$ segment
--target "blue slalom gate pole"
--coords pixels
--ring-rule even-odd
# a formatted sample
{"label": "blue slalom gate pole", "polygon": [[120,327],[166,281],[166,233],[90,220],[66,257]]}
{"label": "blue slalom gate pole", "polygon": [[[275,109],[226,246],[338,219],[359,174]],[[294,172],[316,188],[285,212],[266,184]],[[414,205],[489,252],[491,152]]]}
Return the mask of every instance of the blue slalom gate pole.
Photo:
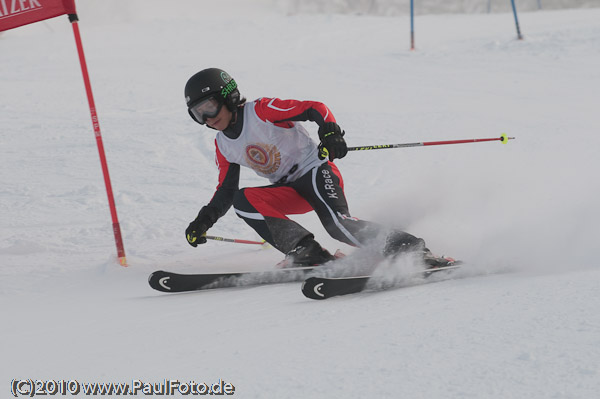
{"label": "blue slalom gate pole", "polygon": [[515,20],[516,27],[518,36],[518,39],[522,41],[523,37],[520,30],[517,14],[515,3],[515,0],[511,0],[512,7]]}
{"label": "blue slalom gate pole", "polygon": [[411,0],[410,2],[411,24],[411,48],[409,49],[413,50],[415,49],[414,44],[414,0]]}

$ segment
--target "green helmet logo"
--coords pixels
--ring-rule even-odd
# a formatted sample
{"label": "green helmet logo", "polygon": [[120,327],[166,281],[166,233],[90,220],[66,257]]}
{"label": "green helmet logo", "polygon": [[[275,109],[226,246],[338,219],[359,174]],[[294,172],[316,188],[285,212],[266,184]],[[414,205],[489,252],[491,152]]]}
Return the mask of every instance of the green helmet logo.
{"label": "green helmet logo", "polygon": [[234,79],[230,77],[230,76],[227,72],[223,71],[222,71],[220,75],[222,80],[225,84],[221,91],[221,95],[225,98],[237,88],[237,84]]}
{"label": "green helmet logo", "polygon": [[228,73],[224,71],[222,71],[220,75],[225,84],[229,83],[232,79]]}

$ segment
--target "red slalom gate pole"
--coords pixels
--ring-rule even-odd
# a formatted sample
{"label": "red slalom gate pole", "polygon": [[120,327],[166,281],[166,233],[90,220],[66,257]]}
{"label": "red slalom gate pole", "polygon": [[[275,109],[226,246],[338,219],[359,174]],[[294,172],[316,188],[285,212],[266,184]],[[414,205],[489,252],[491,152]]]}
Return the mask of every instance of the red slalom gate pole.
{"label": "red slalom gate pole", "polygon": [[78,25],[78,18],[76,14],[69,14],[69,19],[72,25],[83,76],[84,83],[87,95],[94,132],[96,139],[99,154],[107,193],[112,222],[113,229],[119,262],[124,267],[128,266],[127,264],[125,252],[113,194],[103,143],[94,100],[86,62],[79,30]]}
{"label": "red slalom gate pole", "polygon": [[458,144],[473,143],[495,141],[499,141],[504,144],[508,143],[508,139],[509,140],[515,139],[515,137],[509,137],[505,134],[503,134],[499,137],[491,138],[464,139],[456,140],[439,141],[421,142],[414,143],[394,144],[374,145],[355,147],[348,147],[348,151],[362,151],[367,150],[388,149],[397,148],[416,147],[440,145]]}

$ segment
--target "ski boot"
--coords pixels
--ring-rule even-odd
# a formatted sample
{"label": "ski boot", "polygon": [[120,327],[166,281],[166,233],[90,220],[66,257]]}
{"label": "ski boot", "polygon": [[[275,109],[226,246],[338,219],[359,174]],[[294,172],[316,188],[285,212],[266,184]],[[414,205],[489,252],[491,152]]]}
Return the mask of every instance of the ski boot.
{"label": "ski boot", "polygon": [[386,241],[386,245],[384,249],[384,256],[392,259],[401,254],[414,254],[421,258],[428,269],[451,266],[458,262],[451,257],[441,256],[436,256],[427,248],[424,240],[400,231],[396,231],[388,236]]}
{"label": "ski boot", "polygon": [[426,247],[424,240],[407,233],[400,231],[395,231],[386,238],[385,246],[383,252],[384,257],[391,258],[393,259],[400,254],[422,252],[429,251]]}
{"label": "ski boot", "polygon": [[441,267],[452,266],[458,262],[453,258],[445,256],[437,256],[432,253],[428,248],[424,248],[423,255],[423,260],[428,269],[433,269]]}
{"label": "ski boot", "polygon": [[307,236],[300,241],[295,248],[286,254],[286,259],[282,263],[286,264],[280,267],[296,267],[317,266],[336,259],[336,257],[331,254],[310,236]]}

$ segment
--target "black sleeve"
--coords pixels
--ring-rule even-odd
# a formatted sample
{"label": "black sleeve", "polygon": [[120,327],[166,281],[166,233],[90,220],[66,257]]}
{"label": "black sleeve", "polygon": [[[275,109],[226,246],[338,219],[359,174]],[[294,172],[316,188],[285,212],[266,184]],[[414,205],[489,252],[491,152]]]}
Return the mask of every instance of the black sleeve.
{"label": "black sleeve", "polygon": [[220,182],[214,195],[207,207],[212,208],[216,211],[216,214],[219,218],[226,214],[233,204],[233,199],[235,194],[239,189],[240,165],[233,163],[228,165],[228,168],[223,178]]}
{"label": "black sleeve", "polygon": [[317,122],[318,126],[322,126],[325,122],[323,116],[320,112],[313,108],[308,108],[301,113],[295,116],[284,119],[283,120],[275,121],[275,123],[289,121],[310,121]]}

